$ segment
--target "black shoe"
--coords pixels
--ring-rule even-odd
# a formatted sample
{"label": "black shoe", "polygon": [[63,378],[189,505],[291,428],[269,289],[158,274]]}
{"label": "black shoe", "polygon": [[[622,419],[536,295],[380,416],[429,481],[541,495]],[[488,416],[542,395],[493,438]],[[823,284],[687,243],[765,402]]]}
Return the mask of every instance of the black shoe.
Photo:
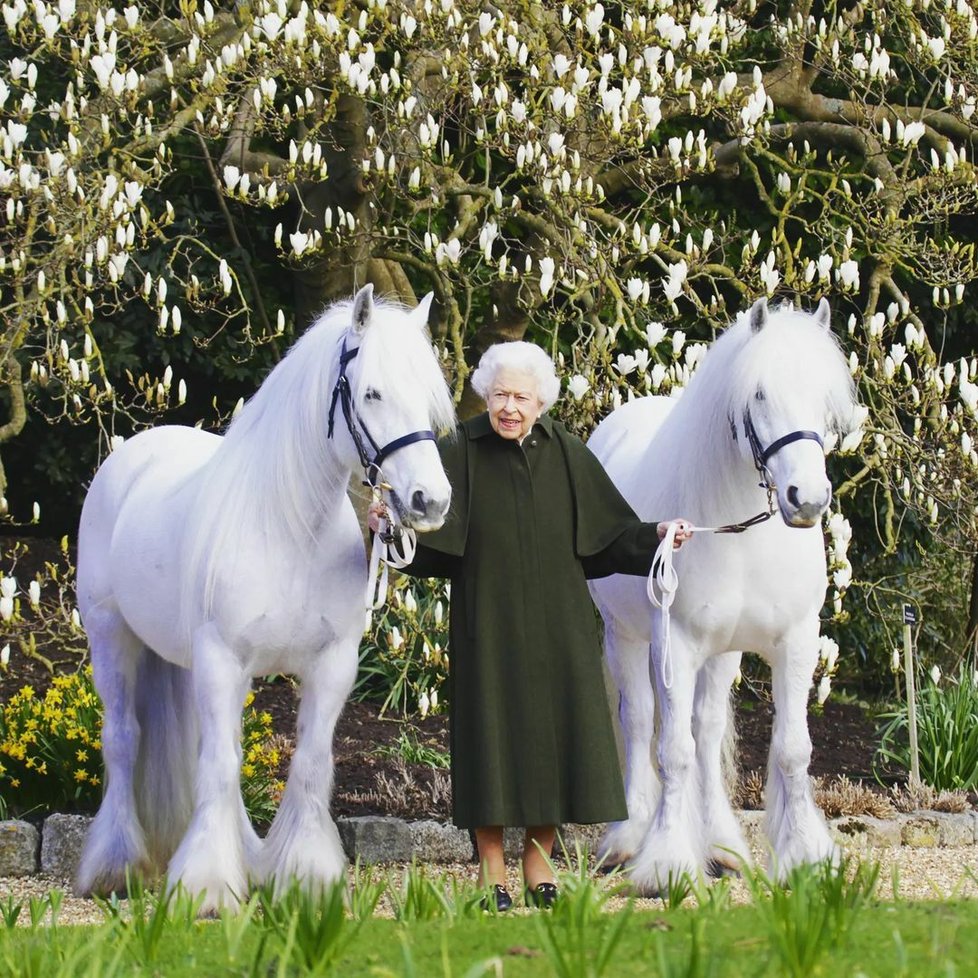
{"label": "black shoe", "polygon": [[500,913],[507,911],[512,907],[513,903],[512,898],[506,889],[501,884],[494,884],[489,895],[483,897],[479,904],[481,909],[488,912],[494,910]]}
{"label": "black shoe", "polygon": [[558,889],[555,883],[549,882],[544,882],[539,884],[534,888],[526,888],[524,894],[525,902],[527,906],[534,906],[541,909],[551,909],[557,901],[558,897]]}

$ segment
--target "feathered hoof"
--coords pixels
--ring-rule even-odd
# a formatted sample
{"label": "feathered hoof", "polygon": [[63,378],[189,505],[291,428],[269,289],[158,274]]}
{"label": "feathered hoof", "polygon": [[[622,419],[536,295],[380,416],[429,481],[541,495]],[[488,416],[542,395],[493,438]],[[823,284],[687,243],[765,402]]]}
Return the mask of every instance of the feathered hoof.
{"label": "feathered hoof", "polygon": [[606,856],[600,856],[596,866],[596,870],[599,874],[608,875],[625,871],[631,858],[631,855],[622,855],[616,853]]}
{"label": "feathered hoof", "polygon": [[121,899],[127,898],[130,882],[138,880],[144,883],[152,882],[157,875],[148,863],[144,863],[113,870],[103,870],[92,873],[80,871],[72,887],[75,896],[83,898],[96,896],[103,897],[115,896]]}
{"label": "feathered hoof", "polygon": [[637,895],[648,898],[666,898],[683,877],[694,881],[701,874],[697,867],[687,864],[662,863],[652,867],[630,868],[629,875],[632,887]]}
{"label": "feathered hoof", "polygon": [[728,878],[739,879],[742,875],[742,870],[741,865],[735,865],[731,862],[726,862],[717,858],[713,858],[707,861],[706,868],[706,872],[708,876],[715,879]]}
{"label": "feathered hoof", "polygon": [[178,888],[192,900],[197,903],[197,917],[201,919],[212,919],[218,917],[222,910],[236,911],[247,898],[247,885],[242,881],[232,884],[223,881],[184,877],[173,883],[173,888]]}

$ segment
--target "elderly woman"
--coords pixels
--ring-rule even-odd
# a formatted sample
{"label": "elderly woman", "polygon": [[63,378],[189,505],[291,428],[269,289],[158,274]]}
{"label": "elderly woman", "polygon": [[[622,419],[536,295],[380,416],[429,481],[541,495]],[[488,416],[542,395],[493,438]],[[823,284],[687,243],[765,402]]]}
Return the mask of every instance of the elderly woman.
{"label": "elderly woman", "polygon": [[[452,580],[450,619],[450,723],[454,822],[475,832],[483,886],[490,887],[498,911],[510,908],[503,848],[503,826],[526,827],[522,865],[527,903],[550,907],[557,895],[549,859],[559,823],[593,823],[624,819],[628,815],[603,678],[598,630],[586,580],[614,573],[648,574],[655,551],[669,524],[640,522],[586,446],[545,413],[557,399],[560,384],[548,355],[532,344],[512,341],[488,348],[471,379],[473,389],[485,400],[488,411],[461,424],[454,436],[439,443],[453,491],[453,506],[442,529],[419,537],[416,556],[406,571],[415,576],[446,576]],[[687,540],[690,531],[680,522],[675,545]],[[377,530],[379,510],[371,507],[370,526]]]}

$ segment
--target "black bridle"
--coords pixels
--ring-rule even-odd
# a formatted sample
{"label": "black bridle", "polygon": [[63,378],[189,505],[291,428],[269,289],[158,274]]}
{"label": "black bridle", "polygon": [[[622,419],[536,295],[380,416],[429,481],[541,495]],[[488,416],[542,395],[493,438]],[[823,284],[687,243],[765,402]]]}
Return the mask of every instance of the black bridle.
{"label": "black bridle", "polygon": [[[332,392],[328,416],[327,438],[333,437],[335,408],[339,401],[349,432],[354,442],[365,476],[364,484],[374,488],[383,484],[381,465],[384,460],[399,449],[423,440],[437,440],[432,430],[418,430],[394,439],[382,447],[378,445],[354,407],[351,387],[346,372],[348,364],[359,354],[359,347],[347,351],[346,340],[344,336],[339,361],[339,373]],[[367,450],[368,443],[373,452],[373,458]]]}
{"label": "black bridle", "polygon": [[[741,522],[717,528],[714,532],[725,533],[739,533],[754,525],[764,522],[772,517],[776,513],[775,499],[777,487],[767,463],[778,451],[790,444],[802,440],[812,440],[824,449],[824,443],[821,435],[812,430],[796,430],[777,439],[765,448],[762,445],[753,423],[749,408],[744,413],[744,430],[752,455],[755,466],[761,478],[760,487],[766,490],[768,503],[768,510]],[[738,436],[736,424],[732,416],[729,419],[732,436],[735,442]]]}

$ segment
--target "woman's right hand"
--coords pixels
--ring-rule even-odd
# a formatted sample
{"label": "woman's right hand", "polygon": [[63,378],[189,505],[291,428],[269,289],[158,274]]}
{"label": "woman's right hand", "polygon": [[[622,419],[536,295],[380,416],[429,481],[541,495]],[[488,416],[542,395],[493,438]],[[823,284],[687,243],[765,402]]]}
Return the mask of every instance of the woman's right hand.
{"label": "woman's right hand", "polygon": [[379,532],[381,528],[381,522],[386,520],[386,508],[383,502],[375,500],[370,503],[367,512],[367,520],[369,529],[375,533]]}
{"label": "woman's right hand", "polygon": [[664,539],[670,527],[675,525],[675,535],[673,541],[673,547],[677,550],[687,541],[692,538],[692,522],[681,518],[679,519],[671,520],[660,522],[657,527],[658,536],[660,540]]}

